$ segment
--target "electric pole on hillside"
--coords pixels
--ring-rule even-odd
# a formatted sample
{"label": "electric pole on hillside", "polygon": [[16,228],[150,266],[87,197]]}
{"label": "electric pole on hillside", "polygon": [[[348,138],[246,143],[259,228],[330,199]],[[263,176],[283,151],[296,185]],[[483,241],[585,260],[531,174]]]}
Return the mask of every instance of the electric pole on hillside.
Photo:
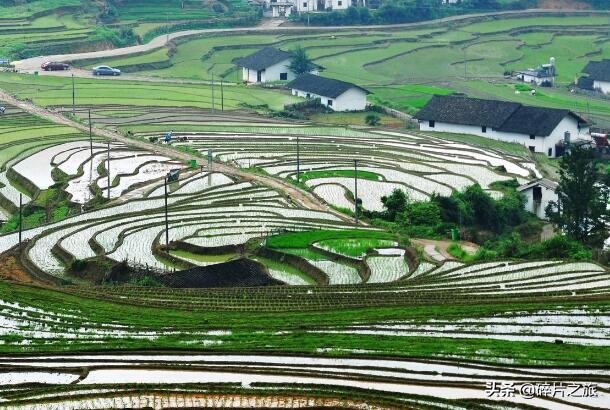
{"label": "electric pole on hillside", "polygon": [[297,135],[296,138],[296,147],[297,167],[297,183],[300,182],[300,150],[299,135]]}
{"label": "electric pole on hillside", "polygon": [[108,193],[107,197],[109,201],[111,197],[111,191],[110,193],[111,187],[110,168],[110,140],[108,140],[107,145],[107,185]]}
{"label": "electric pole on hillside", "polygon": [[355,220],[357,226],[358,224],[358,161],[356,158],[354,161],[354,190],[355,212]]}
{"label": "electric pole on hillside", "polygon": [[19,196],[19,233],[18,235],[19,249],[21,249],[22,239],[22,210],[23,206],[22,193],[20,193]]}
{"label": "electric pole on hillside", "polygon": [[166,247],[169,246],[169,232],[168,211],[168,191],[167,186],[169,177],[169,173],[167,174],[164,180],[164,203],[165,225],[165,239]]}
{"label": "electric pole on hillside", "polygon": [[90,107],[88,111],[89,130],[90,149],[91,158],[93,158],[93,151],[92,132],[91,111]]}
{"label": "electric pole on hillside", "polygon": [[75,81],[74,74],[72,74],[72,114],[75,115]]}
{"label": "electric pole on hillside", "polygon": [[224,111],[224,96],[223,81],[221,77],[220,87],[221,91],[221,111],[225,112]]}
{"label": "electric pole on hillside", "polygon": [[212,112],[216,111],[215,110],[215,102],[214,85],[214,76],[212,72],[212,78],[211,82],[212,92]]}

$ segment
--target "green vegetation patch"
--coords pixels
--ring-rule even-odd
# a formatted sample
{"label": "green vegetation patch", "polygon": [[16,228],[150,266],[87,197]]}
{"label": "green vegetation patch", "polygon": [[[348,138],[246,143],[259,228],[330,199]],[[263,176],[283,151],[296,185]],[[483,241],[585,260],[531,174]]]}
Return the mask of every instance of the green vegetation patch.
{"label": "green vegetation patch", "polygon": [[319,230],[315,231],[311,231],[288,233],[271,237],[267,239],[266,245],[271,248],[307,248],[310,244],[319,242],[325,240],[341,240],[358,238],[359,239],[369,239],[380,240],[378,239],[391,240],[395,238],[392,234],[385,232],[369,230]]}
{"label": "green vegetation patch", "polygon": [[365,254],[367,250],[377,248],[386,248],[395,246],[397,242],[385,239],[363,238],[350,238],[348,239],[333,239],[316,242],[316,245],[322,248],[344,256],[359,258]]}
{"label": "green vegetation patch", "polygon": [[[355,178],[356,174],[354,170],[322,170],[320,171],[312,171],[302,172],[300,175],[300,182],[304,183],[308,180],[314,179],[325,178],[337,178],[342,177],[351,178]],[[357,175],[359,179],[363,179],[377,181],[383,180],[382,176],[373,172],[367,171],[358,171]],[[293,176],[296,178],[296,175]]]}

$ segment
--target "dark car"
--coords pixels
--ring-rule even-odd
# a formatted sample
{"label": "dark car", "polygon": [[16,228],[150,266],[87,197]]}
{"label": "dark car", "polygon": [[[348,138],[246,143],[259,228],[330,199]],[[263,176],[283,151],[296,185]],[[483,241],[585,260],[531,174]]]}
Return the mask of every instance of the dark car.
{"label": "dark car", "polygon": [[108,66],[100,66],[93,68],[92,73],[94,76],[97,75],[108,75],[117,76],[121,74],[121,72],[119,69],[115,69]]}
{"label": "dark car", "polygon": [[59,62],[51,62],[50,61],[43,63],[41,66],[42,69],[46,71],[52,71],[67,70],[69,69],[69,65],[65,63]]}

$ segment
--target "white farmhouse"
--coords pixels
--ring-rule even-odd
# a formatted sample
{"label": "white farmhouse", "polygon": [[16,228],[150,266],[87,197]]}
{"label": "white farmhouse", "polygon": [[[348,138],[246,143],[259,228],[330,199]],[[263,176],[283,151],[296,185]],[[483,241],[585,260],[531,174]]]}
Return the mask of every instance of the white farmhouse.
{"label": "white farmhouse", "polygon": [[555,109],[529,106],[525,106],[519,103],[493,100],[487,100],[454,96],[434,96],[425,107],[414,116],[419,120],[420,131],[445,132],[449,133],[474,135],[507,142],[519,143],[528,147],[530,151],[544,153],[550,157],[556,157],[561,156],[569,144],[578,140],[591,141],[588,124],[582,117],[566,109]]}
{"label": "white farmhouse", "polygon": [[242,80],[249,83],[261,83],[275,81],[289,81],[295,78],[294,73],[290,71],[289,67],[292,54],[272,47],[266,47],[253,54],[245,57],[236,59],[234,63],[242,68]]}
{"label": "white farmhouse", "polygon": [[556,182],[546,179],[539,179],[526,184],[525,184],[517,188],[517,191],[523,195],[525,199],[525,210],[534,214],[541,219],[546,219],[546,214],[545,210],[550,201],[558,202],[558,198],[556,191],[558,185]]}
{"label": "white farmhouse", "polygon": [[592,81],[591,89],[601,92],[605,94],[610,94],[610,60],[605,60],[601,61],[590,61],[583,71],[587,74],[590,81]]}
{"label": "white farmhouse", "polygon": [[320,98],[322,104],[336,111],[361,111],[365,109],[367,104],[366,97],[369,91],[363,88],[351,83],[310,74],[303,74],[287,85],[291,89],[293,95],[305,98]]}

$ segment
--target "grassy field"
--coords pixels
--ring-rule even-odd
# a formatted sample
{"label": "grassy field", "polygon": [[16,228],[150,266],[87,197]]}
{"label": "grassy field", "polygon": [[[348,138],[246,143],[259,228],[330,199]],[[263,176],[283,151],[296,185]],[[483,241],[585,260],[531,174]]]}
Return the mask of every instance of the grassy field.
{"label": "grassy field", "polygon": [[[188,84],[123,81],[113,81],[90,79],[77,79],[76,84],[76,104],[81,105],[103,105],[112,104],[136,106],[196,107],[203,108],[212,108],[212,86],[204,84]],[[0,87],[23,98],[30,98],[37,104],[45,106],[67,106],[72,104],[72,84],[70,78],[39,77],[7,73],[0,73]],[[256,106],[267,105],[271,108],[277,110],[282,109],[284,105],[299,101],[287,93],[280,93],[255,87],[237,86],[225,86],[224,91],[224,109],[236,109],[245,105]],[[216,85],[215,96],[215,107],[220,109],[221,97],[219,86]]]}
{"label": "grassy field", "polygon": [[[551,57],[555,57],[559,74],[558,84],[561,88],[543,91],[553,106],[568,107],[583,113],[588,109],[595,115],[603,115],[609,108],[608,102],[598,101],[589,109],[580,97],[573,98],[562,88],[575,79],[589,61],[610,58],[610,42],[606,28],[610,19],[605,15],[583,17],[544,17],[500,19],[489,19],[475,23],[453,23],[448,27],[432,26],[415,30],[351,30],[329,34],[267,34],[215,35],[178,42],[175,55],[169,57],[164,50],[158,50],[144,56],[124,57],[105,61],[112,65],[123,66],[143,64],[141,74],[166,78],[207,79],[222,77],[229,81],[242,81],[232,62],[235,58],[247,55],[266,45],[273,45],[288,51],[300,44],[324,68],[323,75],[354,82],[366,87],[374,93],[368,99],[412,114],[424,105],[432,95],[444,95],[456,92],[466,92],[475,96],[520,99],[509,86],[503,93],[494,83],[507,83],[503,75],[506,70],[524,69],[547,63]],[[152,70],[146,63],[163,63],[164,68]],[[486,85],[472,86],[473,78]],[[549,103],[539,98],[538,106]]]}

